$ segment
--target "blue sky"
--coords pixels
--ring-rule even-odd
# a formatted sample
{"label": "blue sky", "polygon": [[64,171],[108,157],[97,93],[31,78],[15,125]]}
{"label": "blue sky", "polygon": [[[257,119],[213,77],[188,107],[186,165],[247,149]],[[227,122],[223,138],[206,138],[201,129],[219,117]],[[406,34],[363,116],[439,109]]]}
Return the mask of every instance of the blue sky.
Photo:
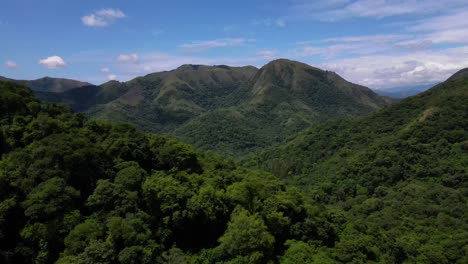
{"label": "blue sky", "polygon": [[153,72],[173,69],[183,64],[224,64],[236,66],[251,65],[259,67],[276,58],[287,58],[301,61],[322,68],[335,71],[347,79],[374,88],[383,88],[427,84],[441,81],[461,68],[468,67],[468,0],[439,1],[343,0],[318,1],[292,0],[183,1],[179,0],[165,1],[119,0],[106,1],[88,0],[1,0],[0,19],[0,75],[18,79],[33,79],[45,76],[72,78],[99,84],[111,79],[124,81]]}

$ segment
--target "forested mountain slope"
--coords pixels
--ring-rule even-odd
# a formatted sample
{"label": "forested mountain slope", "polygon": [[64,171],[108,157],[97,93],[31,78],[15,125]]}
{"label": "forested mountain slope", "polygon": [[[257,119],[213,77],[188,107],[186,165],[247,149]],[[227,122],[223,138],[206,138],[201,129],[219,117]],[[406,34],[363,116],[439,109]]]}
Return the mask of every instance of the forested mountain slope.
{"label": "forested mountain slope", "polygon": [[[29,89],[12,83],[0,82],[0,254],[3,263],[96,263],[387,263],[466,263],[468,238],[467,218],[468,118],[468,80],[462,71],[446,82],[420,95],[356,120],[331,121],[312,128],[281,147],[273,149],[251,159],[250,163],[268,169],[285,180],[287,184],[265,172],[246,169],[215,154],[195,152],[193,148],[169,137],[143,133],[128,125],[86,120],[82,114],[74,114],[65,106],[36,101]],[[297,185],[302,192],[290,185]]]}
{"label": "forested mountain slope", "polygon": [[123,83],[113,81],[100,86],[91,86],[74,89],[63,93],[39,93],[39,97],[48,101],[69,103],[76,111],[87,112],[90,117],[100,119],[129,122],[148,131],[174,135],[198,148],[214,150],[225,153],[245,154],[259,148],[282,142],[302,130],[324,120],[340,117],[354,116],[373,111],[390,103],[388,99],[379,96],[367,88],[347,82],[335,73],[321,70],[298,62],[280,59],[271,62],[259,69],[250,66],[244,67],[184,65],[173,71],[155,73]]}
{"label": "forested mountain slope", "polygon": [[397,104],[356,120],[346,120],[327,122],[305,132],[283,145],[263,152],[249,161],[252,165],[266,169],[293,185],[299,186],[313,199],[345,214],[348,222],[340,236],[346,243],[338,242],[337,247],[345,245],[354,248],[339,260],[345,262],[359,262],[383,261],[387,263],[467,263],[468,227],[468,79],[467,70],[462,70],[446,81],[419,95],[403,100]]}
{"label": "forested mountain slope", "polygon": [[[8,82],[0,82],[0,263],[114,263],[263,263],[280,261],[287,263],[302,256],[293,250],[308,243],[315,245],[313,252],[333,246],[337,238],[334,225],[321,205],[308,202],[300,192],[287,186],[269,173],[245,169],[214,154],[196,153],[192,147],[169,137],[143,133],[128,125],[86,120],[83,115],[71,113],[68,107],[37,101],[28,88]],[[323,253],[313,256],[318,262],[332,261],[332,257]]]}
{"label": "forested mountain slope", "polygon": [[247,153],[273,144],[277,144],[294,135],[306,128],[328,119],[353,116],[373,111],[390,103],[367,88],[347,82],[335,73],[321,70],[298,62],[280,59],[271,62],[260,69],[249,82],[249,89],[245,91],[242,103],[236,107],[226,108],[208,112],[192,120],[175,130],[174,134],[197,147],[231,153]]}

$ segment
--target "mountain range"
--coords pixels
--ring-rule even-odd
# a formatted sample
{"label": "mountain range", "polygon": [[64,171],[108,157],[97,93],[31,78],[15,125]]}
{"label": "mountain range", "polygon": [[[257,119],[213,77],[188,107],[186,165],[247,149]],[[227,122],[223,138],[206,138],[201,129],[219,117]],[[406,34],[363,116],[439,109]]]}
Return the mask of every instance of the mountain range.
{"label": "mountain range", "polygon": [[0,76],[0,81],[8,81],[23,85],[37,92],[47,92],[60,93],[68,91],[77,88],[85,86],[89,86],[92,84],[88,83],[70,79],[46,77],[34,80],[15,80]]}
{"label": "mountain range", "polygon": [[434,83],[433,84],[429,84],[413,86],[406,86],[396,87],[385,89],[375,89],[374,91],[379,95],[397,99],[401,99],[416,95],[429,89],[438,84]]}
{"label": "mountain range", "polygon": [[[26,83],[36,94],[39,98],[47,101],[67,103],[72,106],[74,110],[87,113],[91,118],[129,122],[147,131],[173,135],[199,148],[233,154],[248,153],[254,150],[279,143],[310,126],[329,119],[351,117],[371,112],[391,104],[393,100],[378,95],[368,88],[348,82],[336,73],[319,69],[299,62],[279,58],[258,69],[251,66],[242,67],[191,65],[184,65],[174,70],[150,74],[127,82],[111,81],[98,86],[75,82],[76,88],[71,88],[73,83],[52,86],[48,90],[30,83]],[[56,83],[66,82],[61,80]]]}
{"label": "mountain range", "polygon": [[[75,107],[89,105],[99,113],[99,106],[78,98],[74,93],[92,95],[106,107],[122,104],[138,107],[158,107],[170,113],[180,107],[186,115],[189,109],[201,109],[188,123],[205,118],[194,132],[199,136],[220,128],[213,135],[221,135],[246,124],[220,123],[227,115],[248,114],[262,124],[301,114],[305,117],[316,111],[309,127],[261,150],[253,148],[239,163],[218,154],[199,151],[170,137],[143,133],[131,125],[86,119],[83,115],[70,112],[69,106],[38,101],[25,86],[0,80],[0,263],[209,263],[467,263],[468,225],[468,69],[461,70],[444,82],[424,92],[383,107],[368,102],[373,93],[366,89],[346,82],[335,74],[290,61],[275,61],[261,69],[241,68],[212,67],[187,65],[171,72],[157,73],[125,83],[111,82],[101,86],[86,86],[65,92]],[[231,83],[225,94],[209,84]],[[61,101],[64,94],[35,92]],[[247,82],[237,83],[230,77],[249,75]],[[204,98],[193,94],[208,94],[208,89],[214,95]],[[310,108],[303,112],[298,101]]]}

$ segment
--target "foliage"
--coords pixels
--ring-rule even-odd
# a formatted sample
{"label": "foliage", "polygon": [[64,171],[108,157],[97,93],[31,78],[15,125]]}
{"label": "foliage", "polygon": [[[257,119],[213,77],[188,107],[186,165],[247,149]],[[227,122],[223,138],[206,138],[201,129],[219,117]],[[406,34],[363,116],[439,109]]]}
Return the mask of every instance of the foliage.
{"label": "foliage", "polygon": [[373,114],[352,120],[331,121],[310,129],[280,147],[272,148],[249,159],[244,163],[270,171],[290,184],[299,186],[314,200],[342,213],[346,218],[345,222],[337,226],[339,239],[330,254],[338,261],[348,263],[379,262],[388,263],[463,263],[467,260],[466,247],[468,235],[467,207],[468,184],[468,152],[466,147],[468,138],[468,82],[466,76],[451,79],[417,96],[406,99],[395,105],[381,110]]}
{"label": "foliage", "polygon": [[215,153],[198,153],[190,146],[170,137],[144,133],[126,124],[113,124],[100,121],[87,121],[81,114],[73,114],[64,106],[37,101],[27,88],[9,83],[0,82],[1,113],[0,124],[1,155],[0,168],[0,262],[5,263],[204,263],[258,263],[275,262],[285,251],[285,242],[290,239],[309,241],[324,246],[335,240],[333,225],[328,222],[324,209],[320,205],[309,203],[300,192],[285,185],[269,173],[245,169]]}

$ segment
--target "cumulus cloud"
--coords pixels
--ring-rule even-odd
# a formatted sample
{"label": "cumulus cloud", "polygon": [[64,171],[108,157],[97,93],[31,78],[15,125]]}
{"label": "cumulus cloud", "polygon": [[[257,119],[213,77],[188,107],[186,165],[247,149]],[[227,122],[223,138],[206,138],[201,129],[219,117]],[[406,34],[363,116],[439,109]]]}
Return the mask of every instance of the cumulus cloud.
{"label": "cumulus cloud", "polygon": [[17,67],[17,63],[13,61],[10,60],[5,62],[5,66],[9,68],[15,68]]}
{"label": "cumulus cloud", "polygon": [[40,60],[39,63],[40,64],[49,69],[57,69],[65,67],[66,65],[65,61],[59,56],[54,55]]}
{"label": "cumulus cloud", "polygon": [[444,80],[457,71],[468,66],[468,46],[465,47],[453,48],[445,50],[435,51],[422,51],[414,53],[367,56],[329,61],[322,64],[321,66],[330,70],[335,71],[344,77],[354,82],[374,88],[386,88],[402,86],[409,86],[440,82]]}
{"label": "cumulus cloud", "polygon": [[224,39],[209,40],[203,41],[193,41],[190,43],[183,44],[178,47],[182,48],[186,50],[197,51],[199,51],[214,48],[241,46],[250,43],[255,42],[255,39],[235,38],[226,38]]}
{"label": "cumulus cloud", "polygon": [[102,68],[99,70],[103,73],[109,73],[110,71],[110,69],[108,68]]}
{"label": "cumulus cloud", "polygon": [[130,54],[122,54],[117,57],[117,61],[119,62],[130,63],[134,63],[138,62],[138,58],[139,58],[137,53],[132,53]]}
{"label": "cumulus cloud", "polygon": [[107,78],[109,81],[113,80],[117,80],[117,76],[113,74],[111,74],[107,76]]}
{"label": "cumulus cloud", "polygon": [[115,20],[120,19],[126,17],[126,15],[120,10],[118,9],[109,8],[105,9],[102,9],[94,12],[81,18],[82,23],[86,26],[93,27],[104,27],[109,25],[115,21]]}

